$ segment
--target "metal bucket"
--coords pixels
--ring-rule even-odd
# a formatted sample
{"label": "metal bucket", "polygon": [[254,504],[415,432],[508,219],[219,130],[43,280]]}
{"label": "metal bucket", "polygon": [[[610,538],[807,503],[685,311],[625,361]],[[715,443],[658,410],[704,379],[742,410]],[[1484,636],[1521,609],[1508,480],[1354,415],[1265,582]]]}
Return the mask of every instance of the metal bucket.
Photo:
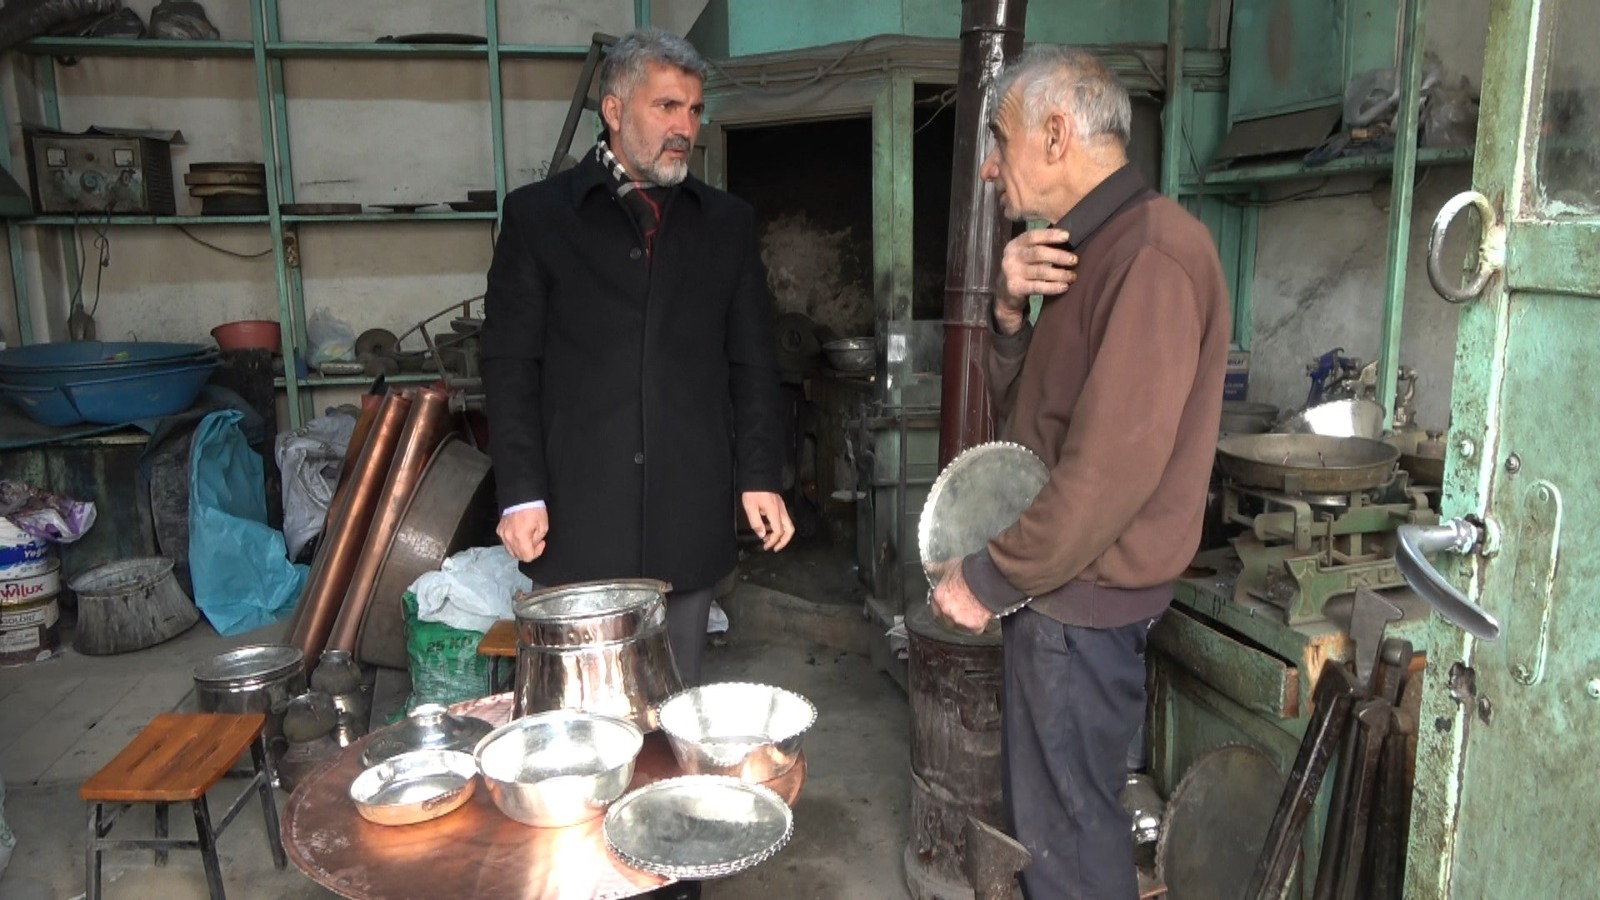
{"label": "metal bucket", "polygon": [[518,601],[515,607],[518,641],[513,717],[560,709],[577,709],[628,720],[647,733],[657,727],[655,706],[684,687],[672,656],[666,628],[664,582],[633,580],[575,584],[538,591]]}
{"label": "metal bucket", "polygon": [[905,620],[909,641],[909,692],[911,720],[912,836],[905,852],[905,876],[910,895],[917,900],[961,900],[974,897],[964,870],[966,816],[970,815],[1003,829],[1004,813],[1001,785],[1001,723],[1002,649],[1000,636],[956,633],[937,624],[928,605],[920,602],[908,609]]}
{"label": "metal bucket", "polygon": [[57,628],[59,609],[56,597],[53,593],[45,598],[25,602],[0,604],[0,666],[19,666],[47,659],[59,653],[59,640]]}
{"label": "metal bucket", "polygon": [[291,699],[307,690],[307,678],[301,651],[289,645],[251,645],[224,652],[196,666],[193,672],[198,709],[202,712],[237,713],[261,712],[267,715],[265,730],[269,746],[276,757],[281,755],[286,746],[282,731],[283,715]]}

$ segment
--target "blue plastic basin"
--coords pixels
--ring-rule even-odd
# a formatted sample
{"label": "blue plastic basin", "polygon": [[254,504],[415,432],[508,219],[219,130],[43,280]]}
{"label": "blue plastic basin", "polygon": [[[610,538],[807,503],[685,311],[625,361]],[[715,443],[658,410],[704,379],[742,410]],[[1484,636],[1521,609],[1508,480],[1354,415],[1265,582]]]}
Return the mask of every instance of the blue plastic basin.
{"label": "blue plastic basin", "polygon": [[23,346],[0,351],[0,381],[15,385],[61,387],[78,382],[145,373],[201,362],[216,352],[214,347],[200,344],[157,342],[88,342],[61,342]]}
{"label": "blue plastic basin", "polygon": [[31,419],[40,424],[53,427],[61,427],[83,423],[84,418],[62,388],[0,384],[0,391]]}
{"label": "blue plastic basin", "polygon": [[83,418],[90,422],[105,424],[124,424],[142,419],[160,417],[181,412],[189,407],[217,365],[213,360],[201,364],[179,367],[170,367],[161,371],[79,382],[66,386],[64,390]]}

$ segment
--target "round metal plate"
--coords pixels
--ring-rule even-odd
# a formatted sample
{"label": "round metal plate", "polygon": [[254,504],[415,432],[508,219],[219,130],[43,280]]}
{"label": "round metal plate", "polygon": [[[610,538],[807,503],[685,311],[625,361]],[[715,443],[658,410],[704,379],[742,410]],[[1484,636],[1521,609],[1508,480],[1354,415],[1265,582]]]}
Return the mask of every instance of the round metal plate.
{"label": "round metal plate", "polygon": [[1017,443],[993,442],[971,447],[953,459],[933,484],[919,520],[919,547],[924,570],[932,584],[937,584],[939,565],[981,550],[988,541],[1016,522],[1049,479],[1048,467],[1034,453]]}
{"label": "round metal plate", "polygon": [[1155,856],[1157,877],[1168,886],[1168,900],[1236,900],[1253,875],[1286,780],[1263,751],[1248,745],[1224,745],[1201,756],[1184,775],[1167,803]]}
{"label": "round metal plate", "polygon": [[612,805],[604,818],[604,833],[609,848],[623,863],[639,870],[674,878],[705,879],[735,874],[756,865],[777,853],[789,841],[794,823],[791,810],[777,794],[767,788],[723,776],[685,776],[652,783],[623,797]]}

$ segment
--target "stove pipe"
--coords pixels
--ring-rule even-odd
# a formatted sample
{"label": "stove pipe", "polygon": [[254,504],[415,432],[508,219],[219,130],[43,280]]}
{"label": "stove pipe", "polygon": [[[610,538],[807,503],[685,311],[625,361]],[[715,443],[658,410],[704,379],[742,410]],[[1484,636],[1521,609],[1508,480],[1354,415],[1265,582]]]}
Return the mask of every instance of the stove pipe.
{"label": "stove pipe", "polygon": [[1005,64],[1021,53],[1027,0],[963,0],[944,314],[944,342],[939,459],[941,469],[965,448],[994,439],[995,425],[987,389],[985,363],[998,262],[1012,228],[1001,216],[996,192],[982,181],[980,168],[992,142],[987,126],[1000,102],[993,89]]}

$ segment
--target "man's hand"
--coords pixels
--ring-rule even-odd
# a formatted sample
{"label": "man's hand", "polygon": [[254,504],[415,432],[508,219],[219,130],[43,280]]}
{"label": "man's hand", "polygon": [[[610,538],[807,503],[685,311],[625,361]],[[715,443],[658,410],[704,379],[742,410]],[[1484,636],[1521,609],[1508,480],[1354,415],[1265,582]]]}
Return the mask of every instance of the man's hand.
{"label": "man's hand", "polygon": [[956,625],[977,634],[984,631],[994,615],[977,598],[966,581],[962,569],[961,560],[957,559],[945,564],[943,576],[933,594],[932,602],[934,611]]}
{"label": "man's hand", "polygon": [[529,562],[537,558],[544,552],[549,528],[548,509],[540,507],[535,507],[515,511],[502,517],[497,527],[497,535],[512,556],[522,562]]}
{"label": "man's hand", "polygon": [[780,550],[787,545],[796,531],[781,496],[775,493],[749,491],[741,495],[742,504],[752,530],[762,541],[762,549],[774,551]]}
{"label": "man's hand", "polygon": [[1077,256],[1062,247],[1069,238],[1068,232],[1054,227],[1025,231],[1005,245],[1001,262],[1001,277],[997,289],[994,313],[997,327],[1002,334],[1013,334],[1021,328],[1028,311],[1028,298],[1034,294],[1055,296],[1066,292],[1077,276],[1072,269],[1078,262]]}

